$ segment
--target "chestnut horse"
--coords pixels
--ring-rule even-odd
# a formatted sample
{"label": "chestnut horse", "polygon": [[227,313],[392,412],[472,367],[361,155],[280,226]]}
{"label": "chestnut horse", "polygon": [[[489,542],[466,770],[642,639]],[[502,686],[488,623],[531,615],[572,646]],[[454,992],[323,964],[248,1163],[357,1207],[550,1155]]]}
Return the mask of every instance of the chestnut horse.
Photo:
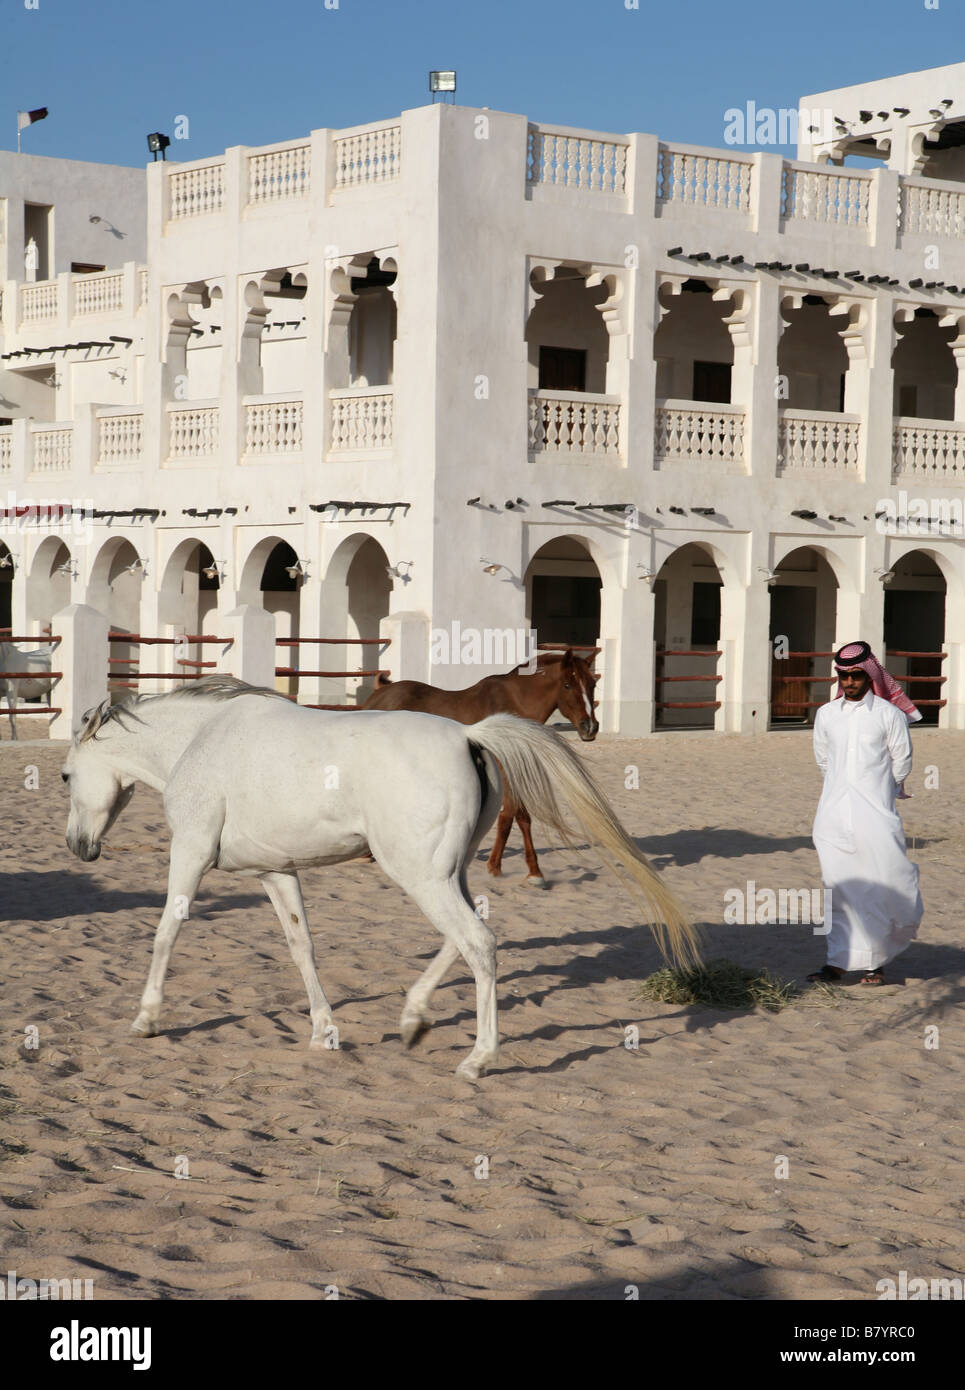
{"label": "chestnut horse", "polygon": [[[599,678],[584,659],[577,657],[569,647],[563,652],[539,652],[536,672],[527,675],[522,664],[506,674],[489,676],[466,689],[450,691],[412,680],[393,682],[381,675],[362,709],[409,710],[438,715],[469,725],[495,713],[508,713],[544,724],[556,709],[574,725],[582,741],[593,741],[600,727],[594,713],[593,688]],[[522,834],[529,884],[546,887],[533,846],[530,815],[522,804],[514,803],[508,791],[504,791],[495,840],[488,862],[489,873],[499,877],[503,852],[515,818]]]}

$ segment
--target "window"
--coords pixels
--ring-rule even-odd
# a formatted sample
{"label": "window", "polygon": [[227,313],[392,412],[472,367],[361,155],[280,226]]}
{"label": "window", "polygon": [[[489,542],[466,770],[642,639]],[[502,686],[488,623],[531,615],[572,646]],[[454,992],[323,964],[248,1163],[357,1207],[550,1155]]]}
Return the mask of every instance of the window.
{"label": "window", "polygon": [[539,347],[539,389],[585,392],[587,350],[546,346]]}
{"label": "window", "polygon": [[695,360],[693,366],[693,400],[723,403],[731,403],[731,363],[699,361]]}

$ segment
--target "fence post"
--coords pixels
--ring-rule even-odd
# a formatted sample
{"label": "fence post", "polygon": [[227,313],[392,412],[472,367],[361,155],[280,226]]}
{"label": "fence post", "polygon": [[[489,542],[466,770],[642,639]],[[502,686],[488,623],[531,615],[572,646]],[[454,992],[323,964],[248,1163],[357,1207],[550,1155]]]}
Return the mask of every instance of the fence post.
{"label": "fence post", "polygon": [[60,707],[61,713],[52,717],[49,734],[52,739],[69,739],[78,731],[84,713],[107,698],[109,620],[104,614],[86,604],[70,604],[52,617],[53,634],[62,639],[53,649],[51,669],[63,671],[62,679],[52,686],[50,704]]}
{"label": "fence post", "polygon": [[218,620],[226,638],[231,639],[231,646],[224,649],[219,659],[219,669],[253,685],[274,689],[276,660],[275,623],[273,615],[261,607],[243,604]]}
{"label": "fence post", "polygon": [[404,611],[390,614],[383,618],[380,625],[380,637],[391,644],[382,661],[376,663],[390,670],[394,681],[410,679],[426,682],[429,676],[428,666],[429,650],[429,618],[424,612]]}

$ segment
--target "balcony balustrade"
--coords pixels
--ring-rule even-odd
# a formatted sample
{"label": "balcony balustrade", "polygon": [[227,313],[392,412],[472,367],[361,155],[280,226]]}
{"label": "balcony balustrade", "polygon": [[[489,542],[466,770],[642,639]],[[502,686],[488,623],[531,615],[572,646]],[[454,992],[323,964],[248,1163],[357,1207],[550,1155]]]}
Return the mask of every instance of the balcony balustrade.
{"label": "balcony balustrade", "polygon": [[697,147],[677,147],[661,144],[658,149],[656,204],[677,203],[745,214],[750,212],[751,204],[753,165],[750,159],[724,155],[701,150]]}
{"label": "balcony balustrade", "polygon": [[396,179],[401,171],[401,124],[369,127],[356,131],[338,135],[334,140],[334,189],[338,191],[383,183]]}
{"label": "balcony balustrade", "polygon": [[225,204],[225,161],[221,160],[185,169],[172,168],[168,174],[168,220],[177,221],[223,211]]}
{"label": "balcony balustrade", "polygon": [[108,313],[120,313],[124,307],[124,272],[116,271],[102,274],[78,275],[72,277],[74,288],[74,314],[80,316]]}
{"label": "balcony balustrade", "polygon": [[862,229],[868,229],[872,174],[853,170],[846,173],[831,171],[794,161],[784,161],[781,196],[781,214],[783,219]]}
{"label": "balcony balustrade", "polygon": [[390,386],[333,389],[330,393],[331,419],[330,453],[365,453],[386,451],[393,446],[393,422],[394,388]]}
{"label": "balcony balustrade", "polygon": [[859,416],[788,408],[779,413],[777,473],[783,473],[791,469],[816,470],[829,470],[857,475],[859,469],[860,421]]}
{"label": "balcony balustrade", "polygon": [[168,459],[172,462],[212,459],[220,452],[220,406],[213,402],[199,402],[189,405],[168,405],[169,442]]}
{"label": "balcony balustrade", "polygon": [[654,456],[657,467],[678,462],[710,463],[727,471],[745,472],[745,452],[744,448],[745,414],[743,407],[728,404],[666,399],[657,404],[655,424]]}
{"label": "balcony balustrade", "polygon": [[248,203],[255,206],[275,203],[308,196],[310,192],[311,158],[311,144],[306,143],[250,154],[248,158]]}
{"label": "balcony balustrade", "polygon": [[245,397],[245,454],[249,457],[302,456],[303,399],[286,394],[275,396]]}
{"label": "balcony balustrade", "polygon": [[577,190],[625,195],[627,184],[628,141],[624,140],[596,139],[584,132],[545,129],[533,124],[528,131],[527,166],[527,181],[529,185],[542,184]]}
{"label": "balcony balustrade", "polygon": [[893,449],[894,480],[911,479],[942,483],[965,484],[965,424],[929,419],[897,417],[894,422]]}
{"label": "balcony balustrade", "polygon": [[619,397],[575,392],[532,390],[529,394],[529,449],[532,454],[573,455],[618,459],[622,453],[621,414],[622,407]]}
{"label": "balcony balustrade", "polygon": [[900,184],[900,228],[903,233],[962,239],[965,235],[965,191],[960,186],[912,177],[902,177]]}
{"label": "balcony balustrade", "polygon": [[73,424],[63,426],[49,426],[31,427],[33,462],[32,471],[34,475],[44,476],[70,472],[72,460]]}
{"label": "balcony balustrade", "polygon": [[43,281],[20,285],[20,306],[19,321],[24,326],[48,322],[56,319],[58,315],[58,280]]}
{"label": "balcony balustrade", "polygon": [[143,410],[125,407],[97,410],[97,470],[122,469],[138,466],[143,462]]}

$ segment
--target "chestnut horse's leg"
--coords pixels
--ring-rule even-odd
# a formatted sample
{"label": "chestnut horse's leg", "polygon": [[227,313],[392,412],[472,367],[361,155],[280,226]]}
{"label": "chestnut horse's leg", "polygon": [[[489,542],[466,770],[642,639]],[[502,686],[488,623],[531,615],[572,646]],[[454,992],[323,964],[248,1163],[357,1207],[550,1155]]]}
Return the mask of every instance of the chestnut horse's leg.
{"label": "chestnut horse's leg", "polygon": [[512,826],[516,810],[515,804],[510,801],[508,794],[504,792],[503,800],[498,817],[495,840],[487,865],[489,873],[494,876],[501,876],[501,860]]}
{"label": "chestnut horse's leg", "polygon": [[527,881],[534,886],[546,887],[546,883],[539,866],[531,834],[531,817],[524,806],[518,805],[516,812],[516,822],[519,826],[524,841],[524,852],[529,875]]}
{"label": "chestnut horse's leg", "polygon": [[535,886],[546,887],[546,881],[540,870],[531,835],[531,817],[524,806],[511,804],[505,794],[497,822],[496,836],[488,863],[489,873],[494,876],[501,876],[501,860],[514,820],[519,826],[524,840],[524,851],[528,872],[528,882]]}

